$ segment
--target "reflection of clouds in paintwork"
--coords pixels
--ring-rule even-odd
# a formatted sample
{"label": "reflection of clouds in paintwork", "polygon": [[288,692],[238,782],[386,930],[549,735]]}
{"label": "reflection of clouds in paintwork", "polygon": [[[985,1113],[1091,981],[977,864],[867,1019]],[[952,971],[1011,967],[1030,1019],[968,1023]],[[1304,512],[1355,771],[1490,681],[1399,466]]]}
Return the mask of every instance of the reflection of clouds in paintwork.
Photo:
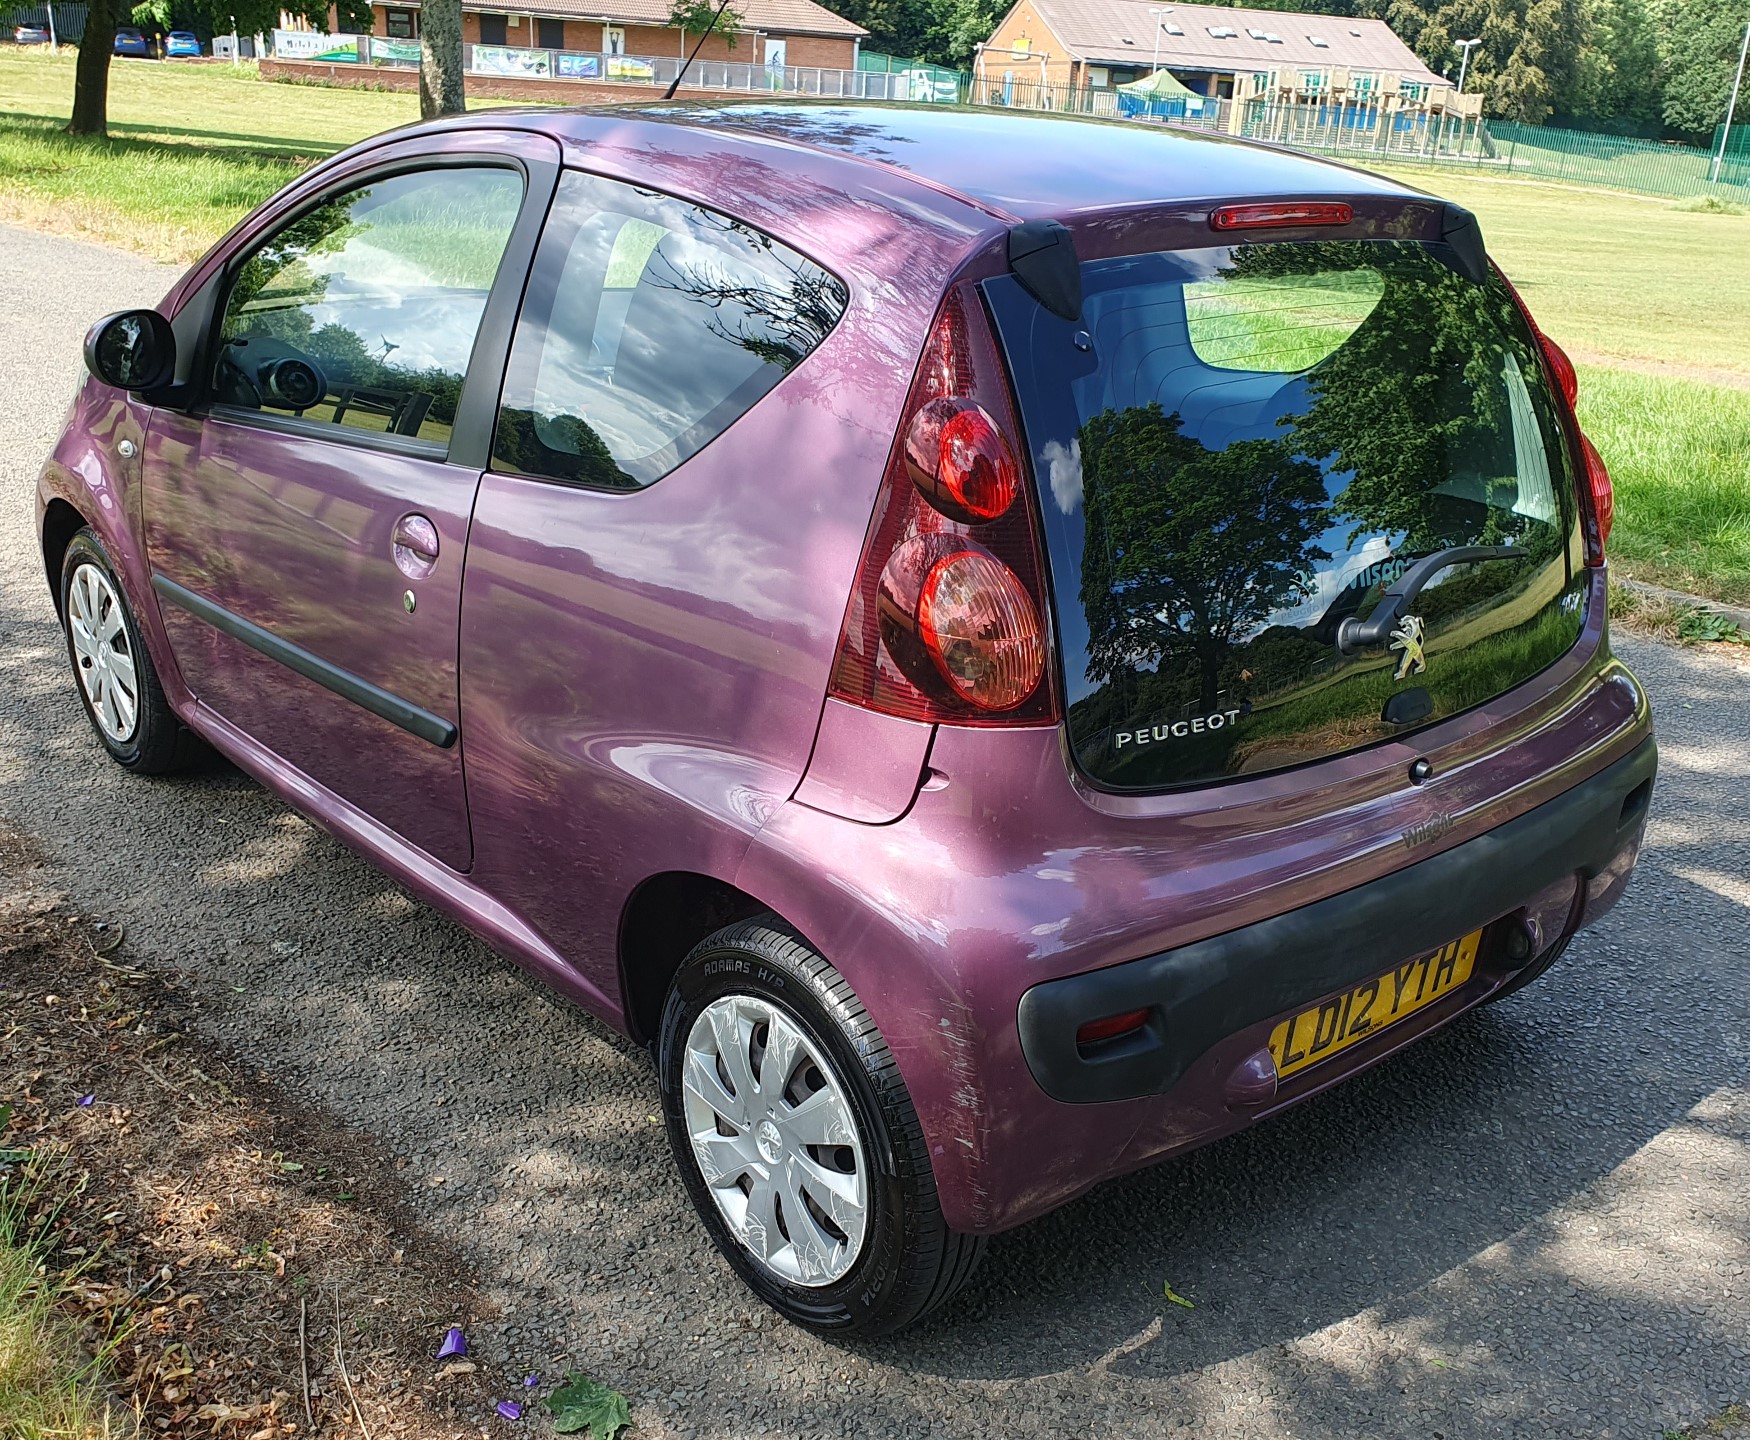
{"label": "reflection of clouds in paintwork", "polygon": [[1071,515],[1080,504],[1083,496],[1083,482],[1080,437],[1072,439],[1067,447],[1057,440],[1050,441],[1043,448],[1042,455],[1048,466],[1051,494],[1061,513]]}

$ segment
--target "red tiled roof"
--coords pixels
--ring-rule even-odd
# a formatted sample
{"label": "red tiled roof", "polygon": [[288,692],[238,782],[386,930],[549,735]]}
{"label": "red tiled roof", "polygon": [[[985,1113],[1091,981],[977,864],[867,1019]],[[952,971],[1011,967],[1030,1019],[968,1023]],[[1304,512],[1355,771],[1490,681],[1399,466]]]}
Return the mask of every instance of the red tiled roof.
{"label": "red tiled roof", "polygon": [[[1035,8],[1070,55],[1103,64],[1133,65],[1147,71],[1155,54],[1155,22],[1180,28],[1182,35],[1160,30],[1158,56],[1161,67],[1243,74],[1282,68],[1300,69],[1345,66],[1358,71],[1392,73],[1426,83],[1439,80],[1384,21],[1285,11],[1173,3],[1165,14],[1151,15],[1150,8],[1161,9],[1160,0],[1034,0]],[[1033,39],[1035,55],[1051,47],[1049,36]],[[1250,36],[1251,29],[1279,36],[1279,43]],[[1233,38],[1216,38],[1209,31],[1224,28],[1235,31]]]}

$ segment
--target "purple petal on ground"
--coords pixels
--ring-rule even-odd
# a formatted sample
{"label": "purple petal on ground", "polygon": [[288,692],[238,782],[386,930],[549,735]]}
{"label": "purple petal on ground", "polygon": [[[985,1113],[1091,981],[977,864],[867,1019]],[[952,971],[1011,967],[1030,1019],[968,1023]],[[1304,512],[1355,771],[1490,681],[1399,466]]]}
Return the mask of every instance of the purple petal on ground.
{"label": "purple petal on ground", "polygon": [[77,1098],[76,1104],[81,1107],[90,1107],[94,1102],[96,1097],[94,1093]]}
{"label": "purple petal on ground", "polygon": [[516,1402],[502,1401],[497,1404],[495,1408],[497,1413],[505,1419],[514,1421],[522,1419],[522,1406]]}
{"label": "purple petal on ground", "polygon": [[539,1385],[540,1381],[538,1374],[532,1373],[525,1376],[522,1383],[525,1388],[535,1388]]}
{"label": "purple petal on ground", "polygon": [[468,1352],[467,1342],[460,1327],[450,1327],[435,1358],[442,1360],[460,1356],[466,1356]]}

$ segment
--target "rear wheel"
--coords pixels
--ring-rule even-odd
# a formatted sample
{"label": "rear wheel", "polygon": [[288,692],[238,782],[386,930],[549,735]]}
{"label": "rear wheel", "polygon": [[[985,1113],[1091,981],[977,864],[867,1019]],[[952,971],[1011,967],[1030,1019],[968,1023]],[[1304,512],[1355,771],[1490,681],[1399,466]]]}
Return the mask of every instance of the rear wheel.
{"label": "rear wheel", "polygon": [[61,609],[69,656],[86,713],[101,743],[117,763],[140,774],[163,774],[185,767],[200,746],[171,711],[115,570],[97,534],[87,526],[75,534],[64,555],[61,582]]}
{"label": "rear wheel", "polygon": [[898,1330],[942,1303],[966,1281],[983,1251],[982,1239],[950,1233],[943,1220],[920,1124],[888,1047],[850,987],[824,959],[770,915],[726,928],[698,945],[683,964],[667,999],[659,1039],[659,1066],[669,1138],[690,1197],[713,1240],[750,1289],[791,1320],[819,1332],[874,1334]]}

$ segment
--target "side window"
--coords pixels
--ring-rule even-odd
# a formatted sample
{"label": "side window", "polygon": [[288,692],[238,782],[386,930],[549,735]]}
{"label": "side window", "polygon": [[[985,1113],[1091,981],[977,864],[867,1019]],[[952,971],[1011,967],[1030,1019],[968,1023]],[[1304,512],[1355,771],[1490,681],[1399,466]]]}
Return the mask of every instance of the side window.
{"label": "side window", "polygon": [[456,167],[399,175],[339,194],[281,229],[244,262],[227,302],[213,382],[215,400],[222,404],[447,444],[474,341],[500,261],[522,202],[522,178],[509,169]]}
{"label": "side window", "polygon": [[824,339],[843,313],[849,293],[836,277],[765,234],[723,214],[653,192],[574,172],[563,177],[513,343],[493,448],[495,468],[592,487],[629,490],[653,483],[728,429]]}

